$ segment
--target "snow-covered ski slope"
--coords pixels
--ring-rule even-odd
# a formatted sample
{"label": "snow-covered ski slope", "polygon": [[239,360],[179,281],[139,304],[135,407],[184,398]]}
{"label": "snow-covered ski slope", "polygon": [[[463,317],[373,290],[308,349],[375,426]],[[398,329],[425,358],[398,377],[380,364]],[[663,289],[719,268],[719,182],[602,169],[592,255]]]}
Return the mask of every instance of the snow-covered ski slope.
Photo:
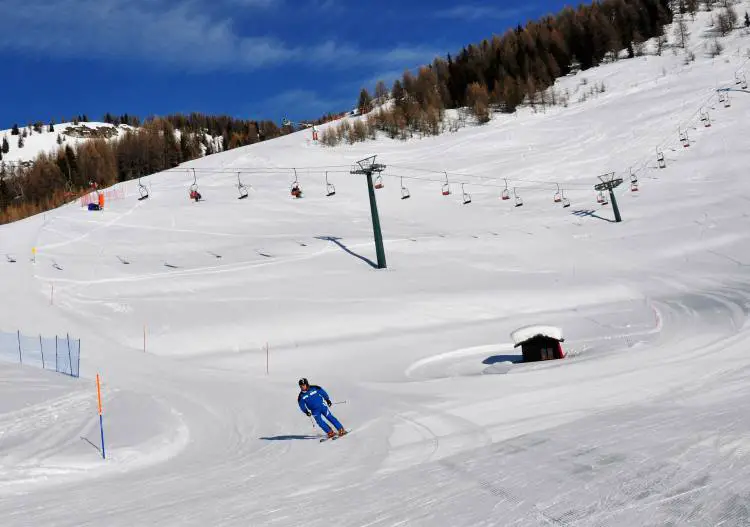
{"label": "snow-covered ski slope", "polygon": [[[734,73],[744,68],[748,39],[738,34],[725,40],[726,54],[713,60],[701,55],[689,67],[672,54],[622,61],[560,81],[561,89],[605,81],[607,92],[587,102],[536,114],[526,111],[438,137],[403,142],[384,140],[331,149],[308,144],[308,131],[193,162],[203,203],[187,200],[192,177],[184,170],[147,177],[152,197],[138,202],[135,183],[126,184],[128,199],[110,201],[103,212],[87,212],[75,204],[0,229],[0,251],[16,255],[17,263],[0,263],[0,330],[47,334],[69,332],[84,339],[80,380],[9,364],[0,364],[0,519],[3,526],[266,525],[730,525],[750,525],[750,324],[750,237],[748,161],[750,94],[733,93],[731,109],[717,104],[713,89],[734,85]],[[406,179],[412,198],[400,200],[400,179],[391,176],[377,193],[389,270],[374,270],[365,259],[375,259],[366,189],[362,178],[344,173],[353,162],[376,152],[390,174],[437,180]],[[319,430],[296,407],[298,377],[323,385],[337,403],[332,410],[352,433],[344,441],[318,443]],[[529,323],[563,327],[568,360],[520,365],[509,333]],[[617,191],[624,222],[613,224],[611,206],[598,206],[592,188],[597,176],[613,170],[626,177],[629,168],[639,169],[640,192]],[[108,461],[98,458],[98,423],[93,376],[102,374]],[[503,178],[519,188],[525,206],[517,208],[498,197]],[[295,166],[306,198],[294,201],[288,193]],[[449,172],[454,194],[441,196],[441,176],[414,168]],[[557,181],[573,204],[567,210],[552,201]],[[236,172],[241,170],[250,198],[237,200]],[[689,125],[690,148],[682,148],[677,137],[679,126]],[[713,126],[705,129],[696,117],[701,106],[710,112]],[[668,168],[656,169],[655,147],[664,147]],[[325,197],[324,170],[336,187],[336,196]],[[694,41],[707,20],[703,14],[693,27]],[[462,206],[460,181],[474,200]],[[36,246],[36,265],[27,261]]]}

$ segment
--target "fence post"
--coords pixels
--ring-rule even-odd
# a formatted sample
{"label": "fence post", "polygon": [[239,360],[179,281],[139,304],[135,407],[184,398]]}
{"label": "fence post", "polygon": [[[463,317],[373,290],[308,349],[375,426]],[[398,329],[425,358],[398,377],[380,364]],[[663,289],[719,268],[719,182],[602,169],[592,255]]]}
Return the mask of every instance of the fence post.
{"label": "fence post", "polygon": [[20,336],[20,330],[17,330],[18,347],[19,353],[19,363],[22,364],[23,364],[22,359],[22,354]]}
{"label": "fence post", "polygon": [[39,338],[40,346],[40,350],[42,361],[42,369],[45,369],[45,365],[43,349],[43,344],[42,337],[40,334]]}
{"label": "fence post", "polygon": [[73,376],[72,371],[72,358],[70,346],[70,341],[69,334],[66,334],[67,338],[67,342],[69,358],[70,370],[70,375]]}
{"label": "fence post", "polygon": [[59,336],[55,335],[55,348],[56,362],[56,366],[55,371],[59,373],[59,361],[58,342],[58,337]]}

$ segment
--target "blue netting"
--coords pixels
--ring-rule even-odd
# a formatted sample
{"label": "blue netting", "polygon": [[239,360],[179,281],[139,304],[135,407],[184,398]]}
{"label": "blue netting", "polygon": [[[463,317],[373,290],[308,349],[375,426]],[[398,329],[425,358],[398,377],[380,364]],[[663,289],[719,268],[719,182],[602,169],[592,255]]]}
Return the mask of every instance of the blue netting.
{"label": "blue netting", "polygon": [[0,359],[7,361],[19,362],[26,365],[54,371],[75,377],[79,377],[80,355],[80,340],[72,338],[68,336],[58,337],[31,336],[18,333],[6,333],[0,332]]}

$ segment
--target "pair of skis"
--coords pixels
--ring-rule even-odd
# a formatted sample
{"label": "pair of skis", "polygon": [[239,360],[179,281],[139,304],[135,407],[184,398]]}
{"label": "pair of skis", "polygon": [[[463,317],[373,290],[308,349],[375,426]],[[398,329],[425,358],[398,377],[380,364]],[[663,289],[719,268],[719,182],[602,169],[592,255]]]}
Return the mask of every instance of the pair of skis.
{"label": "pair of skis", "polygon": [[346,433],[343,435],[338,435],[338,434],[331,437],[325,436],[320,439],[320,443],[325,442],[331,440],[336,440],[347,435],[352,431],[350,430],[346,430]]}

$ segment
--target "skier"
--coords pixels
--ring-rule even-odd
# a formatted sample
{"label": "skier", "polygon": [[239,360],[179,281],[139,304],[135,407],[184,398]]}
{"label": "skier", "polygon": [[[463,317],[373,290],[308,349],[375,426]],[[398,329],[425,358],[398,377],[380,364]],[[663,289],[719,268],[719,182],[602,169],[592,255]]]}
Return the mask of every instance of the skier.
{"label": "skier", "polygon": [[298,383],[301,391],[298,396],[298,404],[302,412],[309,416],[313,416],[322,430],[327,434],[328,438],[334,438],[336,434],[323,419],[323,416],[334,425],[338,432],[339,437],[347,433],[343,426],[330,411],[329,407],[333,405],[326,391],[319,386],[315,385],[311,386],[306,378],[301,378]]}

